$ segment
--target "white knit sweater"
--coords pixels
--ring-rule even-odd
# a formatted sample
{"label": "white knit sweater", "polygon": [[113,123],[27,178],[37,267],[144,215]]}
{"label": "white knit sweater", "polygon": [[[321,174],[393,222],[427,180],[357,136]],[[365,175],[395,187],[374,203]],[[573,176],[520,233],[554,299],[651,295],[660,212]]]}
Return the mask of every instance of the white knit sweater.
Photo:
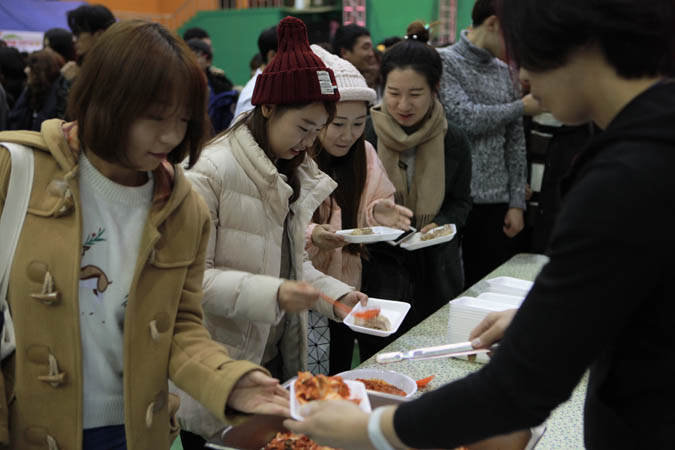
{"label": "white knit sweater", "polygon": [[138,257],[141,234],[151,206],[153,190],[152,176],[143,186],[130,187],[117,184],[100,173],[82,153],[79,176],[82,211],[82,254],[79,293],[80,324],[83,360],[83,429],[124,423],[123,378],[123,337],[125,313],[128,295]]}

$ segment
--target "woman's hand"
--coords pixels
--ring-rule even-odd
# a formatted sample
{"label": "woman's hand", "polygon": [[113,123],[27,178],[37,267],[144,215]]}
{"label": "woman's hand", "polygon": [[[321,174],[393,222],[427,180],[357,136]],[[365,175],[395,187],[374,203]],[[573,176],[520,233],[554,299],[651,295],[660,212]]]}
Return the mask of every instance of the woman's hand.
{"label": "woman's hand", "polygon": [[524,214],[522,209],[518,208],[509,208],[505,216],[504,221],[503,231],[507,237],[512,238],[516,236],[524,227]]}
{"label": "woman's hand", "polygon": [[395,204],[393,200],[389,199],[382,199],[376,203],[373,209],[373,215],[375,220],[381,225],[393,228],[397,228],[402,230],[407,231],[411,224],[411,220],[413,216],[413,212],[409,209],[403,206]]}
{"label": "woman's hand", "polygon": [[334,448],[349,449],[373,449],[368,436],[367,428],[369,415],[361,410],[358,406],[351,402],[343,400],[332,400],[330,401],[315,401],[302,406],[301,413],[305,419],[301,422],[290,420],[284,421],[284,426],[293,432],[304,434],[321,445],[326,445]]}
{"label": "woman's hand", "polygon": [[268,414],[286,416],[290,416],[290,412],[289,393],[279,385],[279,381],[277,379],[270,377],[261,371],[256,370],[246,374],[238,380],[231,392],[227,400],[227,407],[246,413]]}
{"label": "woman's hand", "polygon": [[315,304],[319,297],[320,292],[308,283],[288,280],[282,283],[278,290],[277,299],[280,309],[289,312],[300,312],[312,308]]}
{"label": "woman's hand", "polygon": [[312,242],[315,246],[322,250],[331,250],[342,247],[348,244],[343,236],[336,234],[334,230],[333,231],[328,224],[324,224],[315,226],[311,236]]}
{"label": "woman's hand", "polygon": [[472,346],[476,349],[484,348],[488,348],[497,341],[501,339],[516,313],[518,309],[512,309],[503,311],[489,313],[471,332],[469,338],[472,342]]}
{"label": "woman's hand", "polygon": [[437,223],[433,222],[431,222],[421,229],[420,232],[422,234],[426,233],[435,228],[439,227],[439,225]]}
{"label": "woman's hand", "polygon": [[[352,291],[342,297],[337,300],[352,309],[359,301],[364,307],[367,306],[368,296],[360,291]],[[349,314],[342,308],[336,307],[334,304],[333,311],[335,316],[342,320]]]}

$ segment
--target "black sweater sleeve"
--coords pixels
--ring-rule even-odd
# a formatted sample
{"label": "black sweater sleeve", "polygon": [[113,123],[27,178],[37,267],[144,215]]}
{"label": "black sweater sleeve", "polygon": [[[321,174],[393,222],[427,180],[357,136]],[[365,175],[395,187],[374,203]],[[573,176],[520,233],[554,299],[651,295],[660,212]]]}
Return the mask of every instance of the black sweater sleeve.
{"label": "black sweater sleeve", "polygon": [[[535,285],[513,320],[492,360],[479,371],[399,407],[394,418],[396,432],[405,444],[417,448],[453,448],[492,436],[537,425],[546,419],[552,410],[567,399],[588,367],[610,360],[616,351],[626,351],[625,360],[650,350],[655,361],[666,359],[658,352],[672,356],[666,332],[655,331],[653,317],[644,311],[673,309],[652,287],[663,286],[664,273],[673,243],[672,223],[664,224],[663,213],[652,206],[669,204],[663,188],[664,178],[650,178],[620,163],[599,163],[569,192],[552,240],[550,260],[536,280]],[[615,382],[624,387],[632,385],[632,368],[631,375]]]}
{"label": "black sweater sleeve", "polygon": [[472,204],[470,192],[471,172],[471,159],[470,142],[462,130],[448,123],[449,126],[445,138],[445,196],[440,209],[433,221],[439,225],[454,223],[460,230],[465,226]]}

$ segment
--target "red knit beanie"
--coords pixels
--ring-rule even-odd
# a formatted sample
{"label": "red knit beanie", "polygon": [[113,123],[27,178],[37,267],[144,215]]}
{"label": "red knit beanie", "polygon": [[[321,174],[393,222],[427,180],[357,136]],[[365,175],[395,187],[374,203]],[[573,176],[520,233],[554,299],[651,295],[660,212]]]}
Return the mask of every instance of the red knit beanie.
{"label": "red knit beanie", "polygon": [[275,56],[262,73],[257,78],[252,98],[252,105],[275,104],[273,105],[299,105],[326,101],[337,102],[340,98],[333,71],[325,66],[322,60],[312,52],[309,46],[305,24],[301,20],[289,16],[280,21],[277,27],[278,39],[278,50]]}

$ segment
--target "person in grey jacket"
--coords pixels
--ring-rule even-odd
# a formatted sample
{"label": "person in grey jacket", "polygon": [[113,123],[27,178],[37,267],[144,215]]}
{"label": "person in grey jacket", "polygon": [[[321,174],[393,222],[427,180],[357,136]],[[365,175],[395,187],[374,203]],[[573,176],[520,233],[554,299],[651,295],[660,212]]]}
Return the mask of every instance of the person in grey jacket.
{"label": "person in grey jacket", "polygon": [[465,271],[465,285],[470,286],[511,256],[514,248],[513,238],[523,229],[526,185],[526,155],[522,116],[539,113],[539,105],[531,96],[521,97],[517,81],[505,63],[499,59],[505,52],[495,8],[496,0],[477,0],[472,11],[473,28],[462,31],[460,41],[448,48],[439,51],[444,68],[439,95],[449,122],[457,125],[467,134],[472,145],[472,171],[471,194],[474,203],[463,238],[463,251]]}

